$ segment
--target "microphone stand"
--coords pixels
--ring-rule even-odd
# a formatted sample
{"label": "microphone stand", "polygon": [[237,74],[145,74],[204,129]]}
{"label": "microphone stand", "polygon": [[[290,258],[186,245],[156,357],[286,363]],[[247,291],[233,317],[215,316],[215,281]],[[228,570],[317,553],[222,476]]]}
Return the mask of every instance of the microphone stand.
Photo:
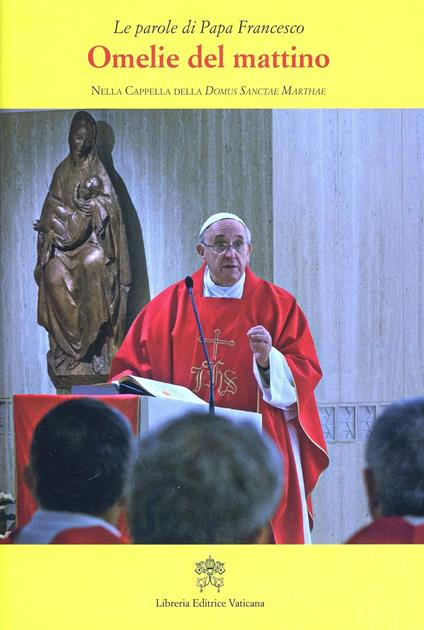
{"label": "microphone stand", "polygon": [[193,295],[193,280],[189,275],[185,279],[185,284],[189,294],[195,316],[196,321],[201,340],[202,345],[208,368],[209,374],[210,385],[209,404],[209,413],[214,416],[215,413],[214,393],[213,389],[214,385],[213,380],[213,375],[212,368],[207,349],[204,336]]}

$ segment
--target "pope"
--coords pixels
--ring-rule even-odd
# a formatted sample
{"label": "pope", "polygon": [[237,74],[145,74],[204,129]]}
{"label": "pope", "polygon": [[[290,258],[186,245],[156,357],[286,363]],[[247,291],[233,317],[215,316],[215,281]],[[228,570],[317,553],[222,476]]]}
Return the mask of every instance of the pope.
{"label": "pope", "polygon": [[[233,213],[219,213],[207,218],[200,231],[197,252],[203,260],[201,268],[193,274],[193,291],[212,364],[215,402],[218,406],[262,413],[263,427],[277,444],[283,456],[285,487],[279,507],[271,523],[275,543],[309,543],[312,524],[311,494],[321,473],[328,466],[328,457],[314,394],[314,390],[322,375],[307,321],[295,299],[289,292],[254,275],[249,266],[252,247],[250,231],[242,219]],[[209,399],[209,375],[187,289],[183,280],[166,289],[147,304],[134,321],[112,363],[111,380],[131,374],[186,386],[205,400]]]}

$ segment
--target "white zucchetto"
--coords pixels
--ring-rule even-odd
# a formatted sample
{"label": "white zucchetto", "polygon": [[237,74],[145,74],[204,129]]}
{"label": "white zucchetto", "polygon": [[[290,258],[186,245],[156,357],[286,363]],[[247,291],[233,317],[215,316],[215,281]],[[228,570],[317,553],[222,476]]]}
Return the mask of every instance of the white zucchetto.
{"label": "white zucchetto", "polygon": [[220,212],[222,213],[217,213],[210,216],[203,224],[201,228],[199,234],[199,238],[204,231],[214,223],[220,221],[224,219],[231,219],[237,221],[243,225],[248,232],[248,229],[245,223],[241,218],[236,215],[232,213]]}

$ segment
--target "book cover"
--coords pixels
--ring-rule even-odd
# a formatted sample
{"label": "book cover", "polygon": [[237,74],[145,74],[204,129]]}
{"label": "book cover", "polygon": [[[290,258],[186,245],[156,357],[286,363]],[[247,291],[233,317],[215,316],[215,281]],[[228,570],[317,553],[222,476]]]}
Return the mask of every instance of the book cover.
{"label": "book cover", "polygon": [[[37,287],[32,277],[36,254],[36,235],[31,225],[38,218],[55,168],[66,155],[70,121],[76,110],[90,111],[100,128],[103,153],[126,205],[131,256],[143,279],[129,305],[130,316],[167,285],[194,271],[196,232],[206,215],[225,209],[240,212],[251,225],[256,244],[252,265],[257,274],[294,292],[309,318],[326,375],[317,396],[333,463],[317,488],[315,542],[340,543],[368,516],[360,474],[364,439],[372,421],[387,402],[422,392],[421,291],[424,117],[422,111],[423,6],[410,0],[393,10],[381,2],[360,1],[349,6],[305,1],[292,5],[217,1],[213,6],[191,2],[151,4],[99,2],[53,5],[44,0],[32,2],[4,0],[1,9],[1,280],[3,303],[1,314],[2,392],[5,403],[13,393],[55,392],[47,373],[48,334],[37,322]],[[220,626],[319,628],[418,628],[422,547],[345,547],[337,543],[307,546],[128,547],[124,549],[23,547],[0,547],[0,616],[4,628],[133,627],[140,625]],[[210,558],[225,565],[224,587],[198,589],[196,566]]]}

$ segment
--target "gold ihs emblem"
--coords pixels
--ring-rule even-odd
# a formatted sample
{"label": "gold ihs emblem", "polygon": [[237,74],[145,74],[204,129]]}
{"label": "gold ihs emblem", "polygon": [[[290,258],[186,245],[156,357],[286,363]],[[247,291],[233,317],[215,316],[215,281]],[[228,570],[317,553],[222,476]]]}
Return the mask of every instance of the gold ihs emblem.
{"label": "gold ihs emblem", "polygon": [[[223,361],[217,359],[219,345],[227,346],[233,349],[236,344],[235,340],[229,340],[219,339],[221,332],[219,328],[214,330],[214,337],[211,339],[205,339],[205,343],[213,344],[212,361],[211,360],[213,381],[216,392],[219,397],[223,397],[227,394],[233,395],[237,393],[236,374],[233,370],[225,369],[225,365]],[[200,367],[194,366],[190,370],[195,376],[195,386],[193,391],[196,393],[200,391],[203,386],[209,387],[209,379],[207,362],[203,361]],[[201,344],[201,339],[199,336],[198,340]]]}

